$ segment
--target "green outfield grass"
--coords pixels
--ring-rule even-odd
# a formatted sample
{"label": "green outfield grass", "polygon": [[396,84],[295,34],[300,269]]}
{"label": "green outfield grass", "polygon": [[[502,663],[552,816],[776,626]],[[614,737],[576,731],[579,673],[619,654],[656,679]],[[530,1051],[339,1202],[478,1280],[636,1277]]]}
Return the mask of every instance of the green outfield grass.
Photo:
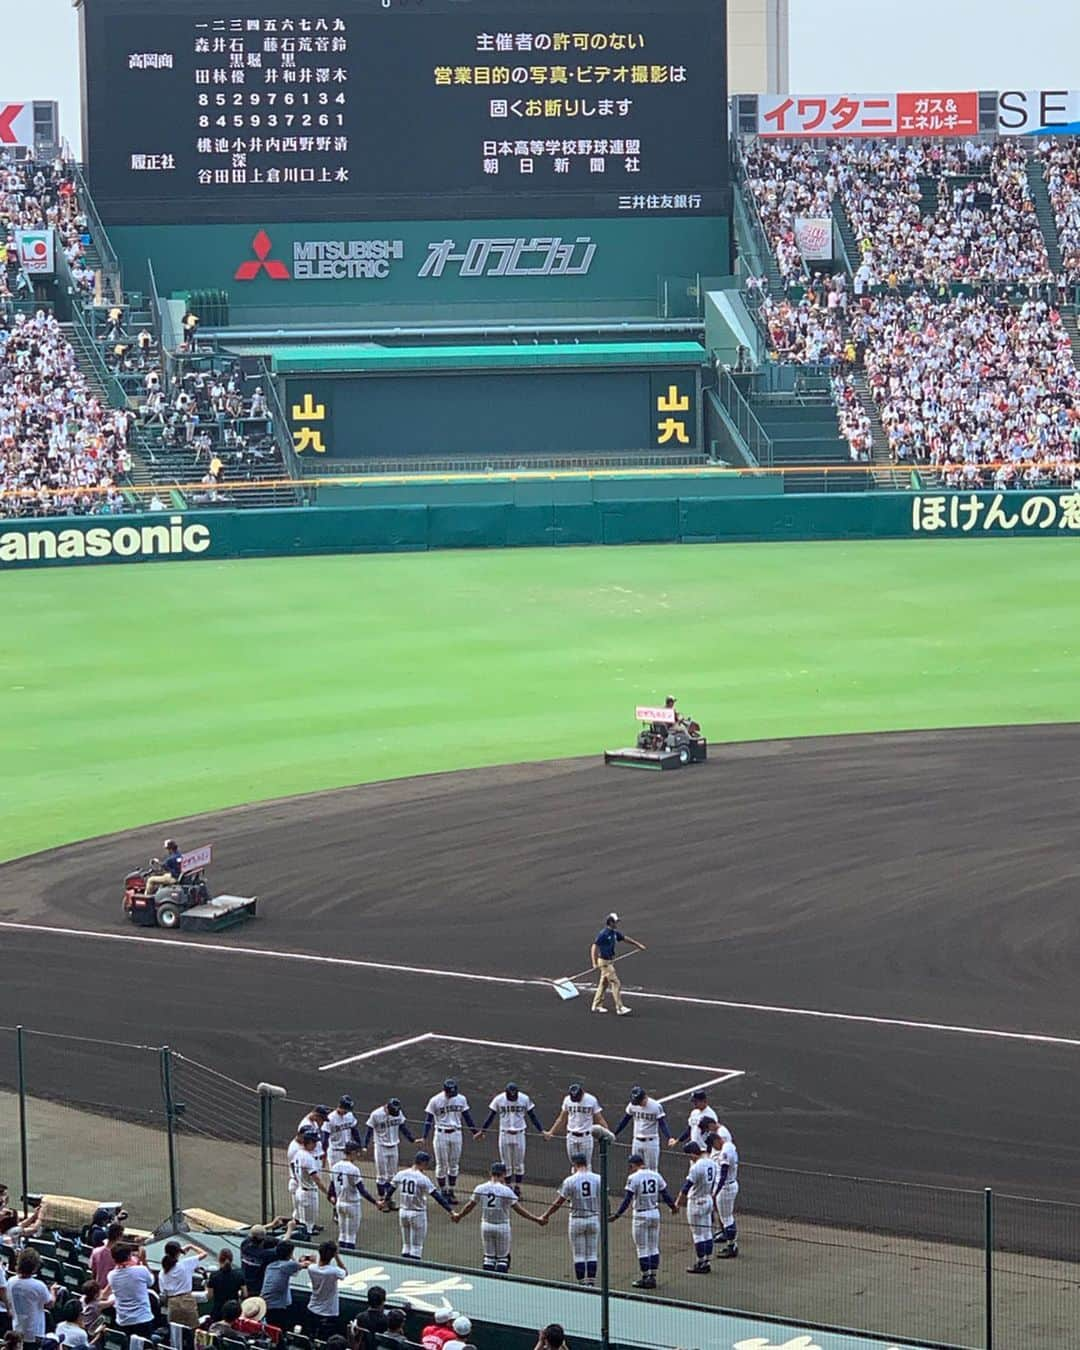
{"label": "green outfield grass", "polygon": [[1080,548],[1059,540],[961,540],[480,552],[52,569],[0,575],[0,859],[118,829],[238,803],[376,779],[511,761],[590,754],[633,737],[633,705],[674,692],[716,740],[1080,718],[1076,665],[1080,639]]}

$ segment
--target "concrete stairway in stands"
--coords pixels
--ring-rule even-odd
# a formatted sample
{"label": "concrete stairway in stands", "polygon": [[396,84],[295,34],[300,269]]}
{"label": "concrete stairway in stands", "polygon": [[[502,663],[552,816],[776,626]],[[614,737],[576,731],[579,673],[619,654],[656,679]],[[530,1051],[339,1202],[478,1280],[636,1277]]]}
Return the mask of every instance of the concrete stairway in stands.
{"label": "concrete stairway in stands", "polygon": [[1063,263],[1054,216],[1044,176],[1042,163],[1034,154],[1034,146],[1028,146],[1028,157],[1025,167],[1029,190],[1035,205],[1036,213],[1046,246],[1051,271],[1055,277],[1059,276],[1063,268]]}
{"label": "concrete stairway in stands", "polygon": [[1067,305],[1060,308],[1062,323],[1069,335],[1072,351],[1074,364],[1080,369],[1080,324],[1076,307]]}
{"label": "concrete stairway in stands", "polygon": [[867,415],[871,431],[871,462],[874,467],[873,475],[876,485],[885,488],[900,487],[899,472],[893,463],[887,436],[876,404],[870,392],[865,372],[862,368],[853,372],[853,381],[860,405]]}
{"label": "concrete stairway in stands", "polygon": [[783,475],[784,492],[830,491],[863,491],[870,485],[870,475],[851,468],[850,448],[840,432],[835,407],[828,393],[801,395],[789,394],[750,395],[750,405],[773,444],[773,467],[780,469],[808,465],[828,467],[829,473],[804,471]]}

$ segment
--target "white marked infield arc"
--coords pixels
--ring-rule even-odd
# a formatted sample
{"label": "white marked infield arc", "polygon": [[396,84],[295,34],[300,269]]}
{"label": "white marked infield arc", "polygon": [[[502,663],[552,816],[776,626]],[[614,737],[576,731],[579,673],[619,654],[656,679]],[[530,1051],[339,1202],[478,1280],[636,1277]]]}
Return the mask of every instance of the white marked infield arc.
{"label": "white marked infield arc", "polygon": [[[418,975],[519,988],[536,987],[551,992],[553,980],[544,978],[521,978],[310,954],[212,942],[194,941],[0,920],[0,929],[96,940],[160,945],[193,953],[208,952],[236,957],[257,957],[343,968]],[[648,1000],[698,1007],[717,1008],[940,1033],[1080,1049],[1080,1039],[1052,1034],[1015,1031],[911,1019],[699,997],[628,989],[635,1001]],[[584,991],[592,986],[579,985]]]}
{"label": "white marked infield arc", "polygon": [[320,1073],[335,1070],[422,1043],[433,1041],[511,1050],[521,1053],[532,1053],[604,1060],[613,1063],[621,1063],[672,1070],[682,1070],[710,1076],[657,1100],[662,1104],[688,1096],[691,1092],[720,1084],[745,1074],[744,1070],[728,1069],[692,1064],[645,1059],[592,1052],[457,1036],[428,1032],[409,1038],[389,1043],[319,1066]]}

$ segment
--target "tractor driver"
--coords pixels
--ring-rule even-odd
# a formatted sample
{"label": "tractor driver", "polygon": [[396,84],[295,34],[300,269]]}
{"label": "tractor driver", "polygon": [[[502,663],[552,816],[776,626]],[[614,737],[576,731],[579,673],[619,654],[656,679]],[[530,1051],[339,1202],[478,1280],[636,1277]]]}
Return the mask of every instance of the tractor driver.
{"label": "tractor driver", "polygon": [[182,854],[178,843],[172,839],[167,839],[164,843],[166,854],[163,860],[155,859],[151,860],[151,871],[146,880],[145,892],[148,897],[153,895],[159,887],[174,884],[180,880],[182,873]]}

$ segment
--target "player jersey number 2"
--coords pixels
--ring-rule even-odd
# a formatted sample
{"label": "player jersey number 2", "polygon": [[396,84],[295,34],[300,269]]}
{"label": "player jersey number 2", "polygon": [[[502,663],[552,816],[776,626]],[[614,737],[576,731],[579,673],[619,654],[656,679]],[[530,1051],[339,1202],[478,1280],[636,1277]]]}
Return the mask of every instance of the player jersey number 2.
{"label": "player jersey number 2", "polygon": [[487,1195],[486,1203],[486,1207],[489,1208],[495,1207],[498,1199],[498,1197],[493,1193]]}

